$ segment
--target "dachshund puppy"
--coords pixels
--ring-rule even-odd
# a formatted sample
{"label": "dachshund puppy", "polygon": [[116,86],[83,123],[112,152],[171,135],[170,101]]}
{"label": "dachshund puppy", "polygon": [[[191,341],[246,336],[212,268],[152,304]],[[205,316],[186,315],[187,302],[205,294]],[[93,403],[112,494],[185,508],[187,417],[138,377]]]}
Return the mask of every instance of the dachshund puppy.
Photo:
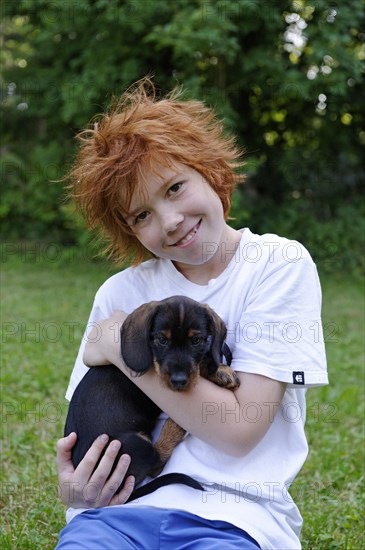
{"label": "dachshund puppy", "polygon": [[[226,328],[222,320],[210,307],[183,296],[176,296],[160,301],[142,305],[129,315],[123,323],[121,331],[121,354],[127,367],[139,377],[153,367],[164,385],[174,391],[188,391],[201,375],[221,386],[234,390],[239,386],[239,379],[229,366],[221,364]],[[176,446],[184,437],[185,431],[170,419],[166,421],[157,442],[152,445],[151,436],[161,410],[126,376],[114,365],[99,367],[92,367],[77,386],[70,403],[65,428],[65,436],[73,431],[77,433],[77,442],[72,451],[72,461],[76,468],[95,439],[102,433],[108,433],[110,440],[117,439],[121,441],[122,446],[114,462],[113,471],[122,453],[131,455],[131,463],[127,475],[135,475],[136,486],[148,475],[152,475],[161,470]]]}

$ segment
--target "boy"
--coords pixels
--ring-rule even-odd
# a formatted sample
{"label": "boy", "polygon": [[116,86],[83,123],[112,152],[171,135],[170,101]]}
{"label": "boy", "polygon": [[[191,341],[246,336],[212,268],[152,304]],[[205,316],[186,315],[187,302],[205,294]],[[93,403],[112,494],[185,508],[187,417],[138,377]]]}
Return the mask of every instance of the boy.
{"label": "boy", "polygon": [[227,222],[239,153],[232,140],[224,136],[222,129],[210,110],[198,101],[181,101],[178,91],[161,100],[147,93],[148,81],[144,81],[125,95],[118,106],[91,129],[81,133],[82,147],[71,174],[74,195],[90,226],[100,228],[109,238],[109,252],[119,260],[131,259],[135,265],[112,277],[98,290],[88,325],[93,328],[81,346],[66,397],[70,398],[88,366],[112,363],[130,376],[120,356],[116,329],[130,312],[143,303],[180,293],[211,306],[224,320],[228,329],[227,343],[233,354],[232,364],[242,383],[234,393],[201,378],[189,392],[177,393],[162,387],[152,371],[132,380],[169,416],[189,433],[176,448],[162,473],[184,472],[205,485],[205,493],[180,485],[168,486],[129,504],[124,504],[133,489],[133,479],[127,479],[120,495],[112,496],[128,468],[128,457],[122,456],[114,474],[107,480],[119,443],[111,444],[96,471],[92,473],[106,440],[99,437],[75,472],[70,459],[76,434],[60,440],[57,448],[62,501],[74,507],[68,514],[69,523],[61,534],[58,549],[96,548],[261,548],[300,549],[301,515],[287,491],[307,456],[307,444],[304,432],[306,387],[328,383],[323,338],[314,338],[320,323],[321,296],[316,269],[307,251],[300,244],[272,235],[255,235],[247,228],[236,231]]}

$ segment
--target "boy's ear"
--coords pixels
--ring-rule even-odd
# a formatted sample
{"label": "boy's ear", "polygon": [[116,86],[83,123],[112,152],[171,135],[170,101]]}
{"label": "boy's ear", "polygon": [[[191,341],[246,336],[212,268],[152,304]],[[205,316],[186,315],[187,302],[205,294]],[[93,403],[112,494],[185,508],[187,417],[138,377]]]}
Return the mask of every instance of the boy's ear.
{"label": "boy's ear", "polygon": [[208,306],[206,306],[206,313],[208,317],[208,323],[209,329],[211,336],[211,343],[210,348],[207,354],[210,360],[208,364],[208,374],[211,375],[215,373],[222,361],[222,350],[223,344],[225,340],[227,331],[225,324],[218,314]]}
{"label": "boy's ear", "polygon": [[153,319],[156,313],[156,302],[150,302],[141,306],[135,310],[127,317],[122,326],[121,331],[121,354],[124,361],[131,370],[138,374],[142,374],[147,371],[152,366],[153,360],[150,338],[150,333]]}

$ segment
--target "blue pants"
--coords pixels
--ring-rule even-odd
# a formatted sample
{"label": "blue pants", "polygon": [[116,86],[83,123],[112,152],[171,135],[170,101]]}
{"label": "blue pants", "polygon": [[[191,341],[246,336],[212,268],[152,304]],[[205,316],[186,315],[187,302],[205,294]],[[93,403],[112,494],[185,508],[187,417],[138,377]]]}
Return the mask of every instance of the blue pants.
{"label": "blue pants", "polygon": [[55,550],[223,550],[256,550],[261,547],[246,532],[226,522],[207,520],[183,511],[138,506],[121,508],[109,507],[86,511],[77,516],[61,531],[59,542]]}

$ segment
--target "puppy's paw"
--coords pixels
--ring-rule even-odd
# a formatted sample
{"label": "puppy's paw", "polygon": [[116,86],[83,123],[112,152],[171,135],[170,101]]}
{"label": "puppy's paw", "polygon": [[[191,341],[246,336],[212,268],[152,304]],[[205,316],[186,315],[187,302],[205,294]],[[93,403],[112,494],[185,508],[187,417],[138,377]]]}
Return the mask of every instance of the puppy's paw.
{"label": "puppy's paw", "polygon": [[218,368],[216,372],[213,376],[209,377],[210,380],[219,386],[224,387],[228,389],[233,390],[237,389],[240,385],[240,380],[235,371],[228,366],[222,364]]}

